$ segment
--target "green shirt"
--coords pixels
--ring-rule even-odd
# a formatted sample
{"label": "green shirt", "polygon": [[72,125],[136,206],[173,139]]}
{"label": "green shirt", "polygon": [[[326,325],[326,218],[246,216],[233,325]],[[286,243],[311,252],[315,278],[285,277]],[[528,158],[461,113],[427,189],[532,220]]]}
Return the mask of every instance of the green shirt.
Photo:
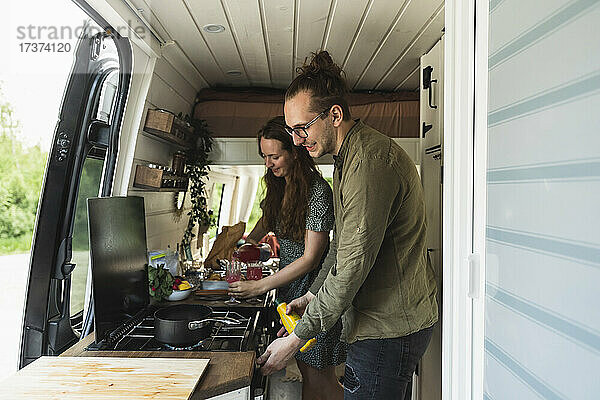
{"label": "green shirt", "polygon": [[322,331],[330,329],[343,314],[343,338],[348,344],[358,340],[388,338],[405,336],[431,326],[437,321],[438,311],[434,273],[426,261],[426,231],[425,208],[421,181],[414,164],[404,150],[391,139],[358,120],[345,137],[335,162],[333,191],[335,220],[334,241],[321,273],[310,290],[317,295],[310,303],[294,331],[299,338],[308,339]]}

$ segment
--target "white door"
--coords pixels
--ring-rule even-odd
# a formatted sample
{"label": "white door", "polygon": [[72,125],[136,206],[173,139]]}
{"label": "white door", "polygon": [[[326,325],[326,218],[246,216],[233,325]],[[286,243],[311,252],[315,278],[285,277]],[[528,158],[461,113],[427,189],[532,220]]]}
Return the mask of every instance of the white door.
{"label": "white door", "polygon": [[597,399],[600,392],[600,311],[600,142],[600,0],[491,0],[476,3],[487,12],[482,15],[478,9],[476,34],[484,34],[488,39],[477,48],[485,51],[485,85],[476,84],[475,98],[486,91],[485,106],[476,109],[485,111],[484,124],[476,125],[475,136],[485,134],[487,164],[485,168],[485,220],[481,235],[485,241],[484,309],[474,309],[474,320],[482,319],[483,333],[473,331],[474,344],[481,336],[481,346],[474,349],[473,377],[482,370],[480,398],[488,400],[519,399]]}

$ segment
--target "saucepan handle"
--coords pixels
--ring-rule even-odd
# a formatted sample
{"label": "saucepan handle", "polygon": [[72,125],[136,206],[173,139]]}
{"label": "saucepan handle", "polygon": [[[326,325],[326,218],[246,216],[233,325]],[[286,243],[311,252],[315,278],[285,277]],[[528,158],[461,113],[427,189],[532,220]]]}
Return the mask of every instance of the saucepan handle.
{"label": "saucepan handle", "polygon": [[192,321],[188,323],[188,329],[190,330],[194,330],[202,328],[206,325],[207,322],[219,322],[224,323],[228,325],[236,325],[240,323],[239,321],[233,318],[225,317],[219,317],[217,318],[209,318],[197,321]]}

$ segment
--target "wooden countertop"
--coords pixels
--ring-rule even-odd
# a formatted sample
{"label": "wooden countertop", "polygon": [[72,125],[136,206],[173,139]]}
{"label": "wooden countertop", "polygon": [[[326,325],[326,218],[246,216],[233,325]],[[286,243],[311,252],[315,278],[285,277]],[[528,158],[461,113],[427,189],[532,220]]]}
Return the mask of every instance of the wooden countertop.
{"label": "wooden countertop", "polygon": [[152,357],[159,358],[205,358],[210,359],[208,367],[191,398],[196,399],[205,399],[245,387],[250,385],[254,370],[255,353],[251,351],[245,352],[216,352],[182,351],[165,352],[157,351],[85,351],[86,347],[93,342],[94,337],[92,333],[60,355],[63,356],[108,357],[119,357],[142,358]]}

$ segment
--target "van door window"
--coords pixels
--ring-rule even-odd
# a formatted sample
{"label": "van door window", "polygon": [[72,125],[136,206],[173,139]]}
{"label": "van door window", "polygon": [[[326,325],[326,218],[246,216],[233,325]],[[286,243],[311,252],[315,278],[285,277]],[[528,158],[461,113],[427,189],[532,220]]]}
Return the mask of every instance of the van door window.
{"label": "van door window", "polygon": [[119,75],[118,71],[112,71],[105,80],[102,87],[99,100],[98,107],[95,119],[104,122],[108,124],[115,97],[118,87],[119,79]]}
{"label": "van door window", "polygon": [[73,227],[72,246],[72,261],[76,266],[71,275],[70,315],[73,316],[83,311],[86,291],[86,285],[89,268],[89,249],[87,213],[87,198],[98,197],[100,190],[104,160],[88,156],[84,163],[80,182]]}
{"label": "van door window", "polygon": [[[100,196],[101,192],[102,176],[105,166],[106,148],[103,135],[99,134],[95,137],[88,137],[94,141],[94,145],[86,156],[81,173],[73,226],[72,245],[72,262],[76,266],[71,275],[70,315],[75,318],[74,325],[78,327],[80,316],[84,308],[87,281],[89,269],[89,241],[87,219],[87,199]],[[110,123],[119,81],[119,75],[118,70],[113,70],[104,75],[96,106],[95,119],[96,123],[108,124]]]}

